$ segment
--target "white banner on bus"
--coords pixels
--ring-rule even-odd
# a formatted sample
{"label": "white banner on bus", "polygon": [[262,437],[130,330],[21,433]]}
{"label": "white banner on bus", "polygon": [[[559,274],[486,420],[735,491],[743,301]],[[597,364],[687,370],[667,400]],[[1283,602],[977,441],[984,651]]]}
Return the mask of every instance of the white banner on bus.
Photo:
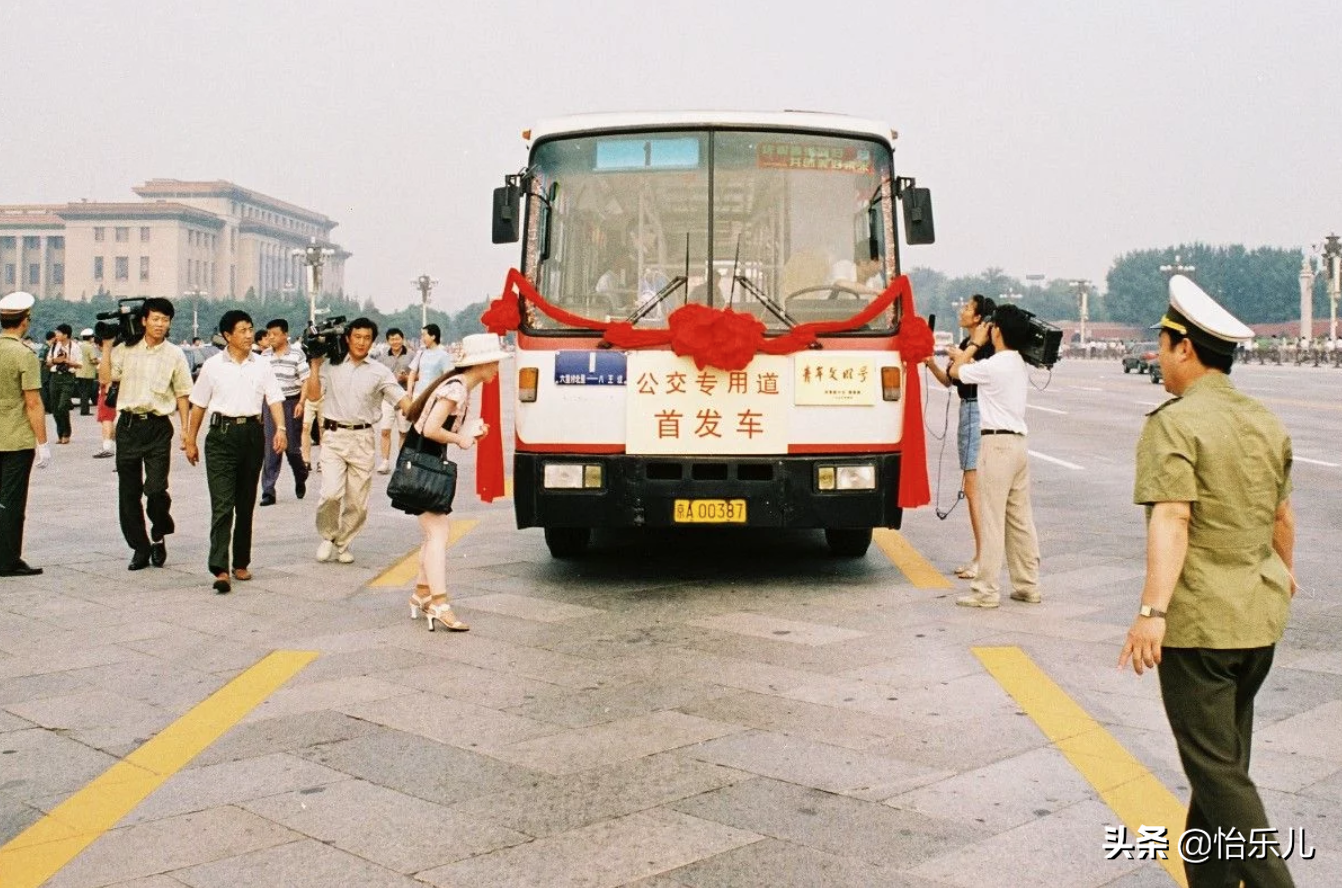
{"label": "white banner on bus", "polygon": [[834,355],[821,351],[806,351],[794,357],[795,403],[802,405],[875,405],[880,398],[879,376],[874,355]]}
{"label": "white banner on bus", "polygon": [[725,371],[714,368],[698,369],[692,360],[665,351],[633,351],[628,354],[627,397],[627,452],[633,454],[783,454],[787,453],[789,409],[792,403],[790,359],[784,356],[757,355],[744,371]]}

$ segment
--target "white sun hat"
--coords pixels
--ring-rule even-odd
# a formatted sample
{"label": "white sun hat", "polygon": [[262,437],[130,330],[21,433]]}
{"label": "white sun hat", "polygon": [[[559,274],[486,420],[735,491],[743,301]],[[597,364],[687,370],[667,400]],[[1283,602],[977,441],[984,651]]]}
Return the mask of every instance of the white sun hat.
{"label": "white sun hat", "polygon": [[464,367],[496,362],[513,357],[510,353],[504,350],[502,340],[497,334],[489,333],[480,333],[464,336],[461,342],[461,357],[455,361],[455,366]]}

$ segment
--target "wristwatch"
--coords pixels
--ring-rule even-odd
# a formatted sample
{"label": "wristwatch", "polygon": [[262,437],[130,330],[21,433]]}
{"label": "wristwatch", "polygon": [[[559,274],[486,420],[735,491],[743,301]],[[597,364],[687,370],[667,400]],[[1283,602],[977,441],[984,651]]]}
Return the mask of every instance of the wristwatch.
{"label": "wristwatch", "polygon": [[1165,618],[1166,612],[1144,604],[1139,607],[1139,615],[1143,617],[1154,617]]}

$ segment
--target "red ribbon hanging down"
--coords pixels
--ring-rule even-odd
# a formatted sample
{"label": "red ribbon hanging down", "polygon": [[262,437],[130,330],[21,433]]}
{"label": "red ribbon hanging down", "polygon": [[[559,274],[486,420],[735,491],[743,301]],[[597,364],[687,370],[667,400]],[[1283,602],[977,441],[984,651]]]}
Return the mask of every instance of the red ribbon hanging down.
{"label": "red ribbon hanging down", "polygon": [[[546,301],[519,270],[509,269],[501,296],[480,317],[487,330],[503,336],[520,328],[522,297],[551,318],[568,326],[600,332],[609,344],[629,350],[669,345],[676,355],[692,358],[700,370],[710,366],[729,371],[744,369],[756,354],[788,355],[811,347],[820,335],[861,328],[900,301],[902,321],[895,342],[904,365],[906,408],[903,415],[903,455],[900,472],[898,502],[901,508],[913,508],[930,503],[920,385],[916,369],[934,351],[934,337],[926,321],[915,314],[912,292],[907,276],[900,276],[864,310],[847,319],[795,325],[786,335],[768,338],[764,324],[751,314],[689,303],[671,313],[665,329],[637,329],[629,321],[601,322],[568,312]],[[479,454],[477,487],[484,499],[487,482],[481,478],[486,469],[498,472],[498,490],[502,490],[502,459],[501,438],[497,438],[498,468]],[[485,389],[482,411],[492,409],[498,418],[498,383]]]}

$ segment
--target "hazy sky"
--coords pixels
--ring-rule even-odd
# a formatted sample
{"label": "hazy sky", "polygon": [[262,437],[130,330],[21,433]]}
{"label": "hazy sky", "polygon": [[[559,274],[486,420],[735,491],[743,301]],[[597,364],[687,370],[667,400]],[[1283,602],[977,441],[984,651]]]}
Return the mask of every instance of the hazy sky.
{"label": "hazy sky", "polygon": [[998,265],[1011,274],[1102,278],[1122,251],[1188,241],[1298,247],[1342,226],[1342,14],[1324,2],[864,2],[658,0],[654,2],[487,0],[443,2],[232,0],[214,3],[4,0],[0,5],[0,203],[137,199],[129,189],[149,178],[224,179],[323,212],[340,223],[333,237],[355,254],[346,271],[349,291],[393,310],[419,298],[410,281],[425,271],[441,280],[434,302],[452,310],[498,289],[518,250],[489,243],[490,191],[526,161],[520,132],[541,118],[585,111],[676,109],[826,110],[885,120],[900,132],[896,169],[933,189],[938,243],[904,250],[905,263],[962,275]]}

